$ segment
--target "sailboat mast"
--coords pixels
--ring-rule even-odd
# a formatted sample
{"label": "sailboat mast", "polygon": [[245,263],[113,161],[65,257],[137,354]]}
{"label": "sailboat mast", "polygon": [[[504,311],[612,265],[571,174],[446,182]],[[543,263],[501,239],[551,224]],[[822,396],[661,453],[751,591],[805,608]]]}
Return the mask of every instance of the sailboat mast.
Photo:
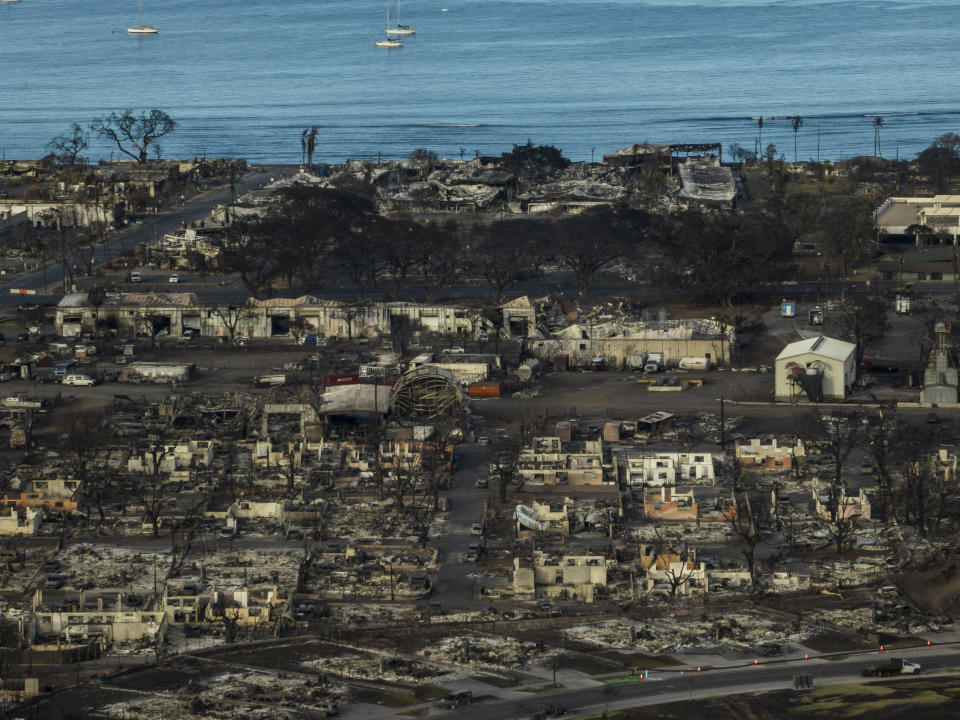
{"label": "sailboat mast", "polygon": [[142,0],[139,0],[138,7],[138,25],[142,25]]}

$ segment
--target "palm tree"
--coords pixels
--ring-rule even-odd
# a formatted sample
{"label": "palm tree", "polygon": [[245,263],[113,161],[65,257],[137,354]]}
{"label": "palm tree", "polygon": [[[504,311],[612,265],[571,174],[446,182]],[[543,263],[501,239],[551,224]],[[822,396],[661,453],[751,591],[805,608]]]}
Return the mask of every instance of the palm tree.
{"label": "palm tree", "polygon": [[318,133],[318,129],[315,125],[311,130],[307,138],[307,151],[308,167],[312,168],[313,162],[313,157],[315,149],[316,139]]}
{"label": "palm tree", "polygon": [[880,150],[880,130],[884,125],[884,121],[882,116],[876,116],[873,122],[875,133],[875,156],[882,156]]}
{"label": "palm tree", "polygon": [[797,137],[799,130],[803,126],[804,122],[802,117],[798,115],[793,118],[791,123],[792,127],[795,137],[795,161],[796,163],[798,158],[797,147]]}
{"label": "palm tree", "polygon": [[764,122],[762,115],[758,119],[759,141],[759,145],[761,154],[763,149],[762,136],[762,131]]}

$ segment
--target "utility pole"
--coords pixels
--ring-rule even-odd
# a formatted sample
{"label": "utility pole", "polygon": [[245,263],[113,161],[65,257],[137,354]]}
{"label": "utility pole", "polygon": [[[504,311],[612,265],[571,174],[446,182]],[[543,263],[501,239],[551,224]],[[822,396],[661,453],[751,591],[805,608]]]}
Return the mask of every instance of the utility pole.
{"label": "utility pole", "polygon": [[725,396],[721,393],[720,400],[720,439],[721,451],[725,453],[725,444],[726,440],[725,435]]}

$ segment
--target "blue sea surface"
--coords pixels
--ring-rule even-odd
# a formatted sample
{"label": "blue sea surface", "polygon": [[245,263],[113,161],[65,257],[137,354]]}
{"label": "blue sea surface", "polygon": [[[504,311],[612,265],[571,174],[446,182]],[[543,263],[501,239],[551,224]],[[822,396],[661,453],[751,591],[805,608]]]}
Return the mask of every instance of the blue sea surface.
{"label": "blue sea surface", "polygon": [[[527,141],[557,145],[574,160],[590,160],[637,142],[718,142],[753,147],[773,143],[789,159],[794,159],[793,115],[805,120],[796,138],[798,158],[830,158],[874,153],[874,117],[882,114],[881,154],[910,158],[944,132],[960,131],[960,95],[958,89],[960,2],[881,0],[401,0],[401,22],[418,28],[399,50],[379,49],[389,3],[379,0],[145,0],[143,21],[159,25],[159,36],[129,36],[125,29],[137,22],[137,0],[24,0],[0,5],[0,153],[7,158],[38,158],[51,137],[112,110],[162,108],[179,122],[177,132],[162,141],[164,156],[243,156],[254,162],[299,162],[301,130],[318,125],[317,162],[351,158],[404,157],[419,146],[449,157],[498,154]],[[98,140],[86,154],[106,158],[116,149]],[[765,117],[761,141],[756,118]]]}

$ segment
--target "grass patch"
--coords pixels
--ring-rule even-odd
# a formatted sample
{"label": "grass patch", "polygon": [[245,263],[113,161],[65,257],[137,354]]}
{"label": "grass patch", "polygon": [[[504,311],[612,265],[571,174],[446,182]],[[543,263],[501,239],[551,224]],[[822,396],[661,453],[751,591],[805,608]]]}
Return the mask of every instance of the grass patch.
{"label": "grass patch", "polygon": [[638,667],[646,669],[651,668],[677,666],[687,664],[669,655],[664,655],[654,656],[636,652],[606,651],[608,652],[598,653],[599,656],[613,661],[621,662],[628,668]]}
{"label": "grass patch", "polygon": [[475,674],[474,679],[489,685],[502,689],[512,688],[517,686],[520,682],[512,675]]}
{"label": "grass patch", "polygon": [[563,685],[558,683],[556,686],[551,683],[546,684],[546,685],[530,687],[525,688],[525,691],[536,694],[554,692],[565,689]]}
{"label": "grass patch", "polygon": [[858,696],[875,696],[882,697],[893,693],[895,690],[884,685],[876,684],[846,683],[819,687],[815,688],[812,693],[814,697],[824,697],[849,695]]}
{"label": "grass patch", "polygon": [[880,710],[888,709],[898,705],[904,705],[909,707],[938,705],[950,701],[949,697],[933,691],[929,690],[906,697],[889,698],[857,704],[845,711],[844,715],[848,717],[855,717],[869,713],[874,713]]}
{"label": "grass patch", "polygon": [[591,676],[614,673],[626,667],[624,664],[591,655],[577,654],[579,655],[565,655],[560,657],[558,668],[574,670]]}
{"label": "grass patch", "polygon": [[[857,720],[902,720],[919,714],[926,720],[954,720],[960,716],[960,705],[953,694],[960,689],[960,676],[938,676],[919,679],[902,678],[891,681],[848,683],[824,686],[808,692],[788,690],[720,696],[631,708],[612,716],[628,720],[839,720],[850,718]],[[586,717],[601,718],[602,713]]]}
{"label": "grass patch", "polygon": [[364,688],[359,688],[356,692],[354,699],[358,701],[373,704],[378,704],[393,708],[399,708],[408,707],[412,705],[420,704],[421,701],[413,695],[405,692],[384,689]]}
{"label": "grass patch", "polygon": [[422,701],[438,700],[448,697],[451,692],[442,686],[427,683],[418,686],[414,693],[415,697]]}

